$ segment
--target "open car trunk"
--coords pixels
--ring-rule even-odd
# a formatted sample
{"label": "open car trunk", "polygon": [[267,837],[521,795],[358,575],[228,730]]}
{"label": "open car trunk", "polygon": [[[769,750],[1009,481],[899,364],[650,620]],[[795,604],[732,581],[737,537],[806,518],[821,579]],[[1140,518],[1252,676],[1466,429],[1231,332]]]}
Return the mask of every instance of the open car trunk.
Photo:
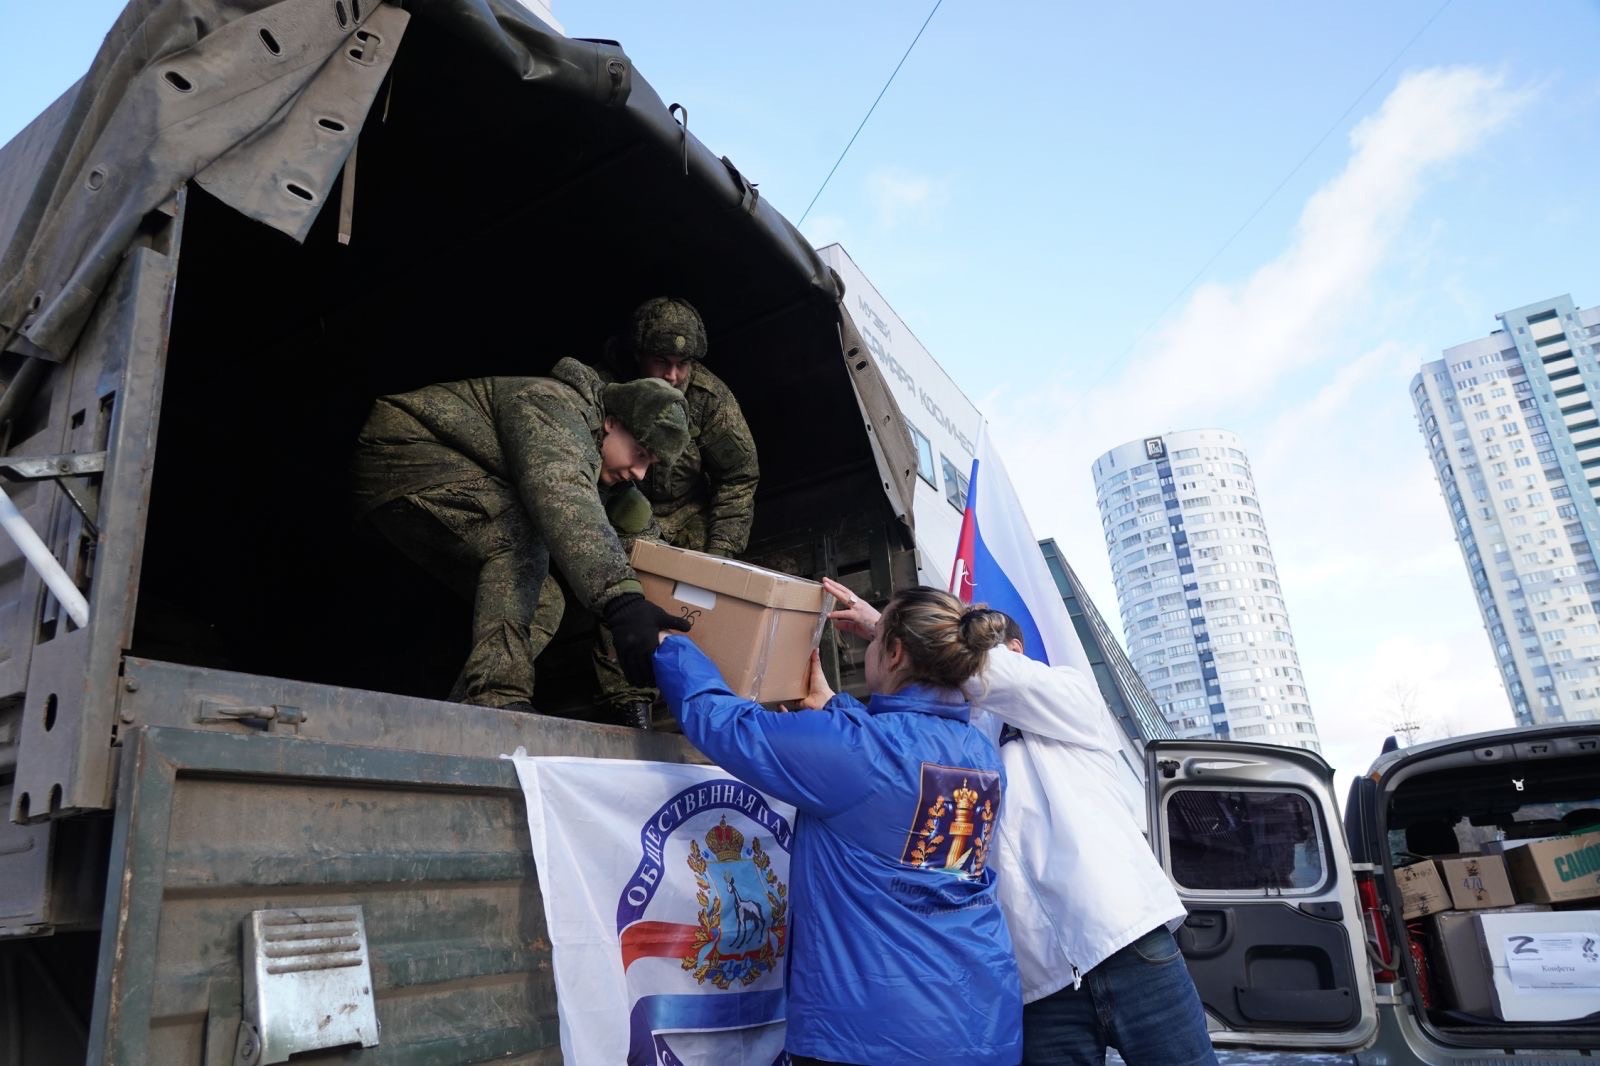
{"label": "open car trunk", "polygon": [[[1600,1041],[1600,1014],[1546,1021],[1503,1021],[1490,1010],[1461,1010],[1467,987],[1483,980],[1470,972],[1476,964],[1461,965],[1459,953],[1452,960],[1441,943],[1439,913],[1406,921],[1401,915],[1401,893],[1393,869],[1435,856],[1495,854],[1519,841],[1563,836],[1581,825],[1600,824],[1600,724],[1520,730],[1516,735],[1429,745],[1413,754],[1405,751],[1379,764],[1376,838],[1387,851],[1390,942],[1401,946],[1395,953],[1415,1018],[1430,1038],[1442,1045],[1486,1049],[1593,1049]],[[1562,912],[1600,912],[1599,893],[1591,898],[1543,905],[1519,903],[1518,908]],[[1445,914],[1512,913],[1486,910]]]}

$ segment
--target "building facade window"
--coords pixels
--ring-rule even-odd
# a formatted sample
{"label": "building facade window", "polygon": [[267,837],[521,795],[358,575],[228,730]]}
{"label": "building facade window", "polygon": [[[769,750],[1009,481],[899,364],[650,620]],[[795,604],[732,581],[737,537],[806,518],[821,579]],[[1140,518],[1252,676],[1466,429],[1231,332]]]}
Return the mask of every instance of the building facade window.
{"label": "building facade window", "polygon": [[929,438],[914,426],[907,423],[916,447],[919,476],[936,490],[938,486],[933,447]]}
{"label": "building facade window", "polygon": [[947,501],[958,511],[964,511],[966,507],[968,488],[968,480],[947,457],[940,455],[945,481],[945,493]]}

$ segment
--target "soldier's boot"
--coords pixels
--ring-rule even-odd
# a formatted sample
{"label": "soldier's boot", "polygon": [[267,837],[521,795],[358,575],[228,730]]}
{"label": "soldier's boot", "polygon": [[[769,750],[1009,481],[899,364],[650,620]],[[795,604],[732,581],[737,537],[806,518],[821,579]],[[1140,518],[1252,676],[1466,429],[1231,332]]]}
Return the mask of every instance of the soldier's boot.
{"label": "soldier's boot", "polygon": [[657,689],[631,685],[623,674],[616,658],[614,645],[609,632],[603,625],[597,629],[592,655],[597,685],[597,702],[606,712],[609,719],[635,728],[652,729],[652,709],[659,695]]}
{"label": "soldier's boot", "polygon": [[649,730],[653,728],[652,713],[652,704],[644,701],[636,701],[628,703],[616,704],[613,707],[618,723],[633,728],[644,730]]}

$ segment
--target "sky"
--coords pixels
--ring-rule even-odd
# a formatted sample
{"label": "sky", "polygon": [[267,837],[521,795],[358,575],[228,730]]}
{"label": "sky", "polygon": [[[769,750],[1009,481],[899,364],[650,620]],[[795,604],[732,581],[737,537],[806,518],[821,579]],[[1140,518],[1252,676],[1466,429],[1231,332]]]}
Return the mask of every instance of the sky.
{"label": "sky", "polygon": [[[1267,2],[1110,4],[945,0],[801,228],[816,246],[838,241],[988,418],[1037,535],[1055,537],[1108,619],[1118,614],[1089,471],[1095,457],[1121,443],[1174,430],[1217,426],[1239,433],[1249,454],[1325,754],[1343,778],[1363,772],[1402,713],[1431,735],[1510,727],[1512,718],[1410,405],[1408,382],[1423,361],[1496,328],[1494,313],[1567,292],[1582,306],[1600,305],[1600,268],[1593,237],[1600,197],[1600,5],[1593,1],[1367,0],[1319,6]],[[732,160],[790,220],[798,220],[933,5],[927,2],[554,2],[568,35],[618,39],[664,100],[683,103],[697,137]],[[0,37],[11,42],[0,99],[1,143],[86,70],[120,3],[0,1]]]}

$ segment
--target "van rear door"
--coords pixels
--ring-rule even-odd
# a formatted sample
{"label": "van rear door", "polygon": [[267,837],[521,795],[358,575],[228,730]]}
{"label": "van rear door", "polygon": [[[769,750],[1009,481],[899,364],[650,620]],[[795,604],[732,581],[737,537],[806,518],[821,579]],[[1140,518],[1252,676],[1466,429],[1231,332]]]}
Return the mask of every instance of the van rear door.
{"label": "van rear door", "polygon": [[1147,790],[1152,845],[1189,911],[1177,937],[1207,1013],[1215,1045],[1348,1051],[1371,1043],[1378,1029],[1374,985],[1364,954],[1365,936],[1329,765],[1316,754],[1298,748],[1208,740],[1156,740],[1146,747]]}

